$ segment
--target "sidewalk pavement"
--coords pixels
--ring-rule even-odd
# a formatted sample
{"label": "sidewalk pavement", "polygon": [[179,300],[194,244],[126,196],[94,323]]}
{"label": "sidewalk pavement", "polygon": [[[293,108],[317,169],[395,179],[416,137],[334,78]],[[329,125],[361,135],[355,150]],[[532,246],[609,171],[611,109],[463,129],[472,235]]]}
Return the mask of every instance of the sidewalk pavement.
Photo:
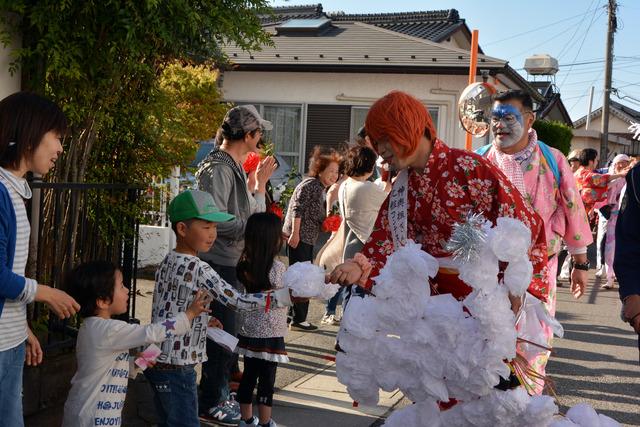
{"label": "sidewalk pavement", "polygon": [[400,402],[404,396],[398,391],[391,393],[381,393],[378,407],[355,407],[344,386],[337,381],[335,369],[335,362],[329,362],[322,370],[306,375],[275,393],[273,413],[278,425],[284,427],[303,426],[318,426],[331,425],[345,427],[367,427],[379,423],[380,419],[389,413],[393,406]]}
{"label": "sidewalk pavement", "polygon": [[[373,408],[355,407],[344,386],[337,381],[335,370],[335,342],[338,326],[320,325],[320,321],[324,311],[324,303],[312,300],[310,304],[308,321],[320,328],[314,331],[290,330],[286,338],[286,345],[290,363],[279,365],[276,378],[273,412],[273,418],[279,427],[313,427],[326,425],[336,427],[366,427],[381,425],[393,407],[403,400],[403,396],[400,392],[380,394],[379,406]],[[152,294],[154,285],[153,281],[138,279],[138,293],[136,304],[136,317],[144,324],[149,323],[150,319]],[[137,402],[138,408],[144,402]],[[141,422],[140,426],[149,425]]]}

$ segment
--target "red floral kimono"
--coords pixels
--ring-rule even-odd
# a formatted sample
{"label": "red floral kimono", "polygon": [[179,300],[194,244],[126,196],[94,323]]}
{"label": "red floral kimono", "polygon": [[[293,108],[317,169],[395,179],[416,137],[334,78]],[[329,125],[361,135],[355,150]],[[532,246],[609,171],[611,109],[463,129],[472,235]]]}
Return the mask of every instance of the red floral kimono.
{"label": "red floral kimono", "polygon": [[[531,230],[532,242],[529,253],[534,269],[533,279],[528,290],[532,294],[545,302],[548,295],[548,289],[546,277],[547,253],[543,222],[501,171],[479,155],[464,150],[452,149],[437,139],[424,172],[409,171],[407,201],[408,205],[407,226],[407,238],[421,244],[423,249],[434,257],[447,257],[452,255],[443,249],[443,244],[450,238],[453,225],[463,220],[468,212],[481,213],[494,224],[498,217],[512,217],[520,220]],[[375,278],[394,248],[388,217],[389,197],[380,208],[373,231],[362,252],[372,263],[373,269],[369,277]],[[470,293],[471,289],[459,279],[456,271],[441,268],[431,286],[439,293],[450,293],[460,300]],[[371,278],[366,286],[372,287]]]}
{"label": "red floral kimono", "polygon": [[587,214],[591,213],[595,204],[606,199],[608,195],[607,193],[609,183],[611,180],[611,176],[606,174],[600,174],[581,166],[574,174],[575,179],[583,201]]}

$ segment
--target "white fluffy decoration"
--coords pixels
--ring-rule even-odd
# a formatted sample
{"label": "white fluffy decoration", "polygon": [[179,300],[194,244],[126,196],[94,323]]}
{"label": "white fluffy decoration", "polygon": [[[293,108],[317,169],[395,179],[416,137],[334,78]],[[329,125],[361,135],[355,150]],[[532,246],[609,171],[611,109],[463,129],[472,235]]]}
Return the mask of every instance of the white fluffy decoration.
{"label": "white fluffy decoration", "polygon": [[291,290],[294,297],[307,298],[317,298],[326,300],[334,296],[341,286],[334,284],[325,284],[325,271],[320,267],[315,265],[308,261],[295,263],[287,269],[283,276],[283,285]]}
{"label": "white fluffy decoration", "polygon": [[[557,415],[557,408],[552,399],[546,396],[530,397],[523,388],[503,392],[494,388],[501,376],[507,378],[511,370],[503,361],[515,358],[517,333],[515,327],[516,320],[510,308],[508,292],[523,291],[530,280],[532,268],[527,257],[531,234],[520,222],[506,218],[499,218],[497,226],[488,231],[486,240],[478,252],[479,258],[458,267],[474,291],[461,302],[447,294],[431,296],[429,282],[438,272],[438,260],[421,250],[420,245],[410,241],[391,255],[375,280],[374,295],[352,296],[347,304],[338,338],[341,349],[336,358],[337,379],[345,386],[353,399],[364,405],[377,405],[380,390],[391,391],[399,389],[415,404],[394,412],[387,420],[386,426],[418,427],[425,426],[515,426],[544,427],[567,421],[585,427],[572,418],[562,419]],[[313,274],[319,277],[319,272],[300,267],[294,279],[284,281],[293,289],[307,288]],[[497,285],[498,259],[514,264],[508,274],[510,286]],[[556,320],[544,316],[533,301],[528,307],[531,323]],[[449,400],[454,397],[460,402],[447,411],[440,411],[436,402]],[[538,338],[540,326],[528,328],[529,338]],[[291,281],[305,282],[301,286]]]}
{"label": "white fluffy decoration", "polygon": [[487,237],[487,242],[499,260],[507,262],[511,262],[523,258],[528,258],[528,249],[531,243],[531,231],[520,221],[516,219],[507,217],[499,217],[496,222],[496,226],[489,231]]}

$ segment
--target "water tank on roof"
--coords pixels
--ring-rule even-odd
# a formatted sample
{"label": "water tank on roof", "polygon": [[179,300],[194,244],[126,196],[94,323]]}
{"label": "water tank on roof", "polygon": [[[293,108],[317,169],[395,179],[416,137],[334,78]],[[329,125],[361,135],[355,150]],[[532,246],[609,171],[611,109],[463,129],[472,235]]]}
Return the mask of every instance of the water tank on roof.
{"label": "water tank on roof", "polygon": [[531,75],[555,75],[559,69],[558,60],[547,54],[536,54],[525,59],[524,69]]}

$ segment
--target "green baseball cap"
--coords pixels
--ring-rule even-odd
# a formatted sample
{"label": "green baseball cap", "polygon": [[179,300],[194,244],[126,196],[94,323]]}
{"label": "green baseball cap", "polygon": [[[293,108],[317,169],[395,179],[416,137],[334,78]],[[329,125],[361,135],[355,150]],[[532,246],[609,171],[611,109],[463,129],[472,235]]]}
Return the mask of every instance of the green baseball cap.
{"label": "green baseball cap", "polygon": [[191,219],[200,219],[212,222],[224,222],[235,218],[234,215],[220,211],[216,205],[211,195],[207,192],[196,190],[186,190],[177,195],[170,203],[168,209],[168,214],[171,222],[174,223]]}

